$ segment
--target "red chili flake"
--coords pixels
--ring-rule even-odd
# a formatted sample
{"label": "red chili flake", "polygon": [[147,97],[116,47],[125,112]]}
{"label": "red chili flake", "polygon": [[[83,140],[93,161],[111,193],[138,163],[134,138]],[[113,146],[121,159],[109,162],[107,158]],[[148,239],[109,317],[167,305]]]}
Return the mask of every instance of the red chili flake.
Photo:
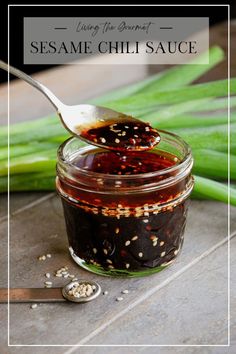
{"label": "red chili flake", "polygon": [[157,238],[157,236],[153,235],[151,235],[150,238],[152,240],[156,240]]}
{"label": "red chili flake", "polygon": [[152,229],[152,228],[150,224],[149,223],[146,227],[146,228],[147,231],[151,231]]}
{"label": "red chili flake", "polygon": [[127,256],[127,252],[125,250],[121,250],[120,253],[121,257],[126,257]]}

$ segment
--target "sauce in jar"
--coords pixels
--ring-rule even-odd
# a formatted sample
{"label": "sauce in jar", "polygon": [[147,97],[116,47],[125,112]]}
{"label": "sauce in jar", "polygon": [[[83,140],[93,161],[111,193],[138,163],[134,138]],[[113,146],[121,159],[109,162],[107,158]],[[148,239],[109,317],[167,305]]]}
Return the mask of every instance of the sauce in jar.
{"label": "sauce in jar", "polygon": [[81,148],[80,142],[74,138],[68,140],[59,148],[57,170],[57,189],[62,199],[69,243],[69,248],[72,256],[77,263],[83,267],[98,274],[137,276],[151,274],[160,270],[172,263],[179,253],[183,243],[183,235],[186,221],[188,198],[193,186],[193,179],[191,175],[192,161],[190,149],[184,141],[175,135],[161,130],[161,143],[151,151],[135,151],[126,153],[118,151],[110,151],[88,145]]}

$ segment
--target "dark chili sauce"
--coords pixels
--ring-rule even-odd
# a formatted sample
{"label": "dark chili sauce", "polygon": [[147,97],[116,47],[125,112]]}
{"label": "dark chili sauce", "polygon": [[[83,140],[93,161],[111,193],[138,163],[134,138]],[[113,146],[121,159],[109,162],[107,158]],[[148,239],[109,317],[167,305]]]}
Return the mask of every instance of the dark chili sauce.
{"label": "dark chili sauce", "polygon": [[[125,270],[129,272],[149,269],[170,264],[176,257],[180,250],[183,242],[183,235],[186,221],[187,203],[186,197],[181,201],[180,195],[185,189],[189,176],[157,191],[151,187],[152,173],[169,168],[179,163],[178,157],[162,151],[146,151],[122,152],[103,150],[101,149],[75,158],[71,163],[78,168],[78,179],[75,171],[68,177],[58,180],[58,188],[61,192],[70,248],[76,256],[85,261],[104,270]],[[145,183],[150,183],[150,187],[145,190],[139,190],[137,182],[137,192],[129,193],[129,188],[134,188],[135,175],[140,182],[144,173],[149,173],[151,178],[145,177]],[[109,176],[117,176],[115,184],[111,185]],[[85,187],[87,178],[89,178],[90,188]],[[161,174],[154,179],[157,181],[163,178]],[[169,177],[173,177],[173,173],[170,168]],[[89,172],[93,172],[93,177],[89,177]],[[81,173],[81,171],[87,171],[88,175]],[[125,180],[124,176],[131,176]],[[109,188],[113,189],[108,193]],[[178,197],[178,202],[174,202]]]}

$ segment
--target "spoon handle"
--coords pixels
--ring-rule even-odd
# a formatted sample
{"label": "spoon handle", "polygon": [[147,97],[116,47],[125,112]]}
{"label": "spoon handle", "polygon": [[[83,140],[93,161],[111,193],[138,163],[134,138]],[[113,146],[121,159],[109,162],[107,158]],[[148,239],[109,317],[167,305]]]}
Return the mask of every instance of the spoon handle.
{"label": "spoon handle", "polygon": [[53,105],[56,109],[58,111],[62,110],[60,108],[64,106],[64,105],[49,89],[39,82],[20,70],[8,64],[1,60],[0,61],[0,68],[1,68],[8,72],[25,81],[37,89],[45,95]]}

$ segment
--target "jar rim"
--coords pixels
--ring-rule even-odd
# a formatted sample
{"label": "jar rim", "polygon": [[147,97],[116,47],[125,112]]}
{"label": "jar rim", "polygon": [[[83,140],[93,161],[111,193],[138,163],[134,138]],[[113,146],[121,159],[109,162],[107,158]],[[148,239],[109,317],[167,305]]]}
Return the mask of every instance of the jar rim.
{"label": "jar rim", "polygon": [[[59,161],[64,163],[68,166],[81,174],[86,174],[86,176],[91,177],[110,179],[115,179],[119,178],[121,180],[126,180],[144,178],[148,178],[163,175],[167,173],[171,173],[176,171],[178,169],[187,167],[191,163],[192,159],[192,155],[190,146],[178,135],[168,131],[162,130],[158,130],[160,134],[164,134],[173,138],[181,145],[184,151],[184,155],[182,159],[175,164],[171,166],[164,169],[155,171],[136,174],[128,175],[106,174],[105,173],[90,171],[86,169],[76,166],[70,161],[65,159],[64,155],[64,151],[68,144],[72,141],[79,140],[75,137],[71,137],[61,144],[57,152],[57,156]],[[78,148],[78,152],[84,152],[89,151],[92,149],[96,149],[101,150],[101,148],[94,146],[96,145],[87,144]],[[161,137],[162,141],[167,139]]]}

